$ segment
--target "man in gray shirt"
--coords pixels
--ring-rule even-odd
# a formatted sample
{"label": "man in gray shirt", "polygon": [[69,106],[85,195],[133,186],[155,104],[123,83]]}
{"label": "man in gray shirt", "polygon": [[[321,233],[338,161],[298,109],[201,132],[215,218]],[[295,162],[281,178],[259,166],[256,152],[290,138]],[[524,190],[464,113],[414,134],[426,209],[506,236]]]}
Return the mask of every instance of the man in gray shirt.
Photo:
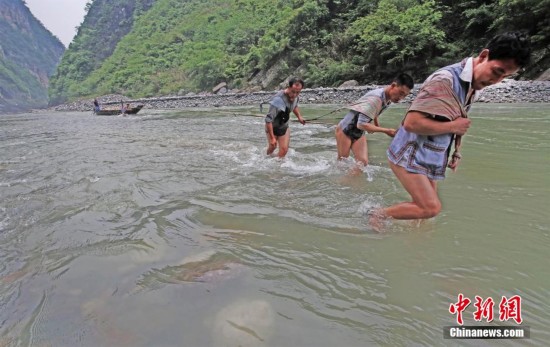
{"label": "man in gray shirt", "polygon": [[298,107],[299,95],[304,86],[303,80],[296,78],[291,78],[287,88],[278,92],[270,102],[270,108],[265,118],[265,130],[268,144],[267,151],[267,156],[272,154],[279,145],[278,157],[283,158],[287,154],[290,141],[290,130],[288,127],[289,118],[291,110],[295,114],[301,124],[304,125],[305,121],[301,115]]}
{"label": "man in gray shirt", "polygon": [[[405,73],[401,73],[394,78],[391,84],[381,88],[373,90],[364,95],[356,102],[349,106],[349,111],[343,119],[338,124],[335,134],[337,143],[338,159],[347,158],[352,150],[356,161],[362,167],[368,165],[368,152],[367,141],[364,135],[365,131],[371,134],[377,132],[384,133],[391,137],[395,136],[396,130],[391,128],[384,128],[380,126],[378,118],[381,114],[392,102],[396,103],[406,97],[414,87],[414,83],[412,77]],[[354,170],[354,174],[361,171]]]}

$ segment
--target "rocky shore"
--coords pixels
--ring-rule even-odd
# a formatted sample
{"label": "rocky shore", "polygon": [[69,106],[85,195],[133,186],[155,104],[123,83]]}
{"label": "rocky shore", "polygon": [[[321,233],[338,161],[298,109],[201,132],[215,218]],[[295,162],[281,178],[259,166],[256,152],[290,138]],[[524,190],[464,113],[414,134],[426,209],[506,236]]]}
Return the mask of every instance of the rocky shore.
{"label": "rocky shore", "polygon": [[[106,95],[97,98],[104,108],[113,108],[120,107],[121,102],[134,105],[143,104],[146,109],[176,109],[192,107],[211,107],[256,105],[269,102],[275,91],[263,91],[247,93],[228,91],[224,93],[206,93],[196,94],[190,93],[184,96],[169,96],[135,99],[131,99],[122,95]],[[493,103],[550,103],[550,81],[525,81],[505,80],[497,85],[491,86],[484,89],[478,102]],[[341,104],[352,103],[367,92],[381,86],[375,85],[364,85],[366,86],[331,88],[305,88],[300,95],[300,104]],[[60,111],[89,111],[93,109],[93,100],[86,99],[53,107],[49,110]],[[402,102],[412,102],[420,85],[415,85],[414,91]]]}

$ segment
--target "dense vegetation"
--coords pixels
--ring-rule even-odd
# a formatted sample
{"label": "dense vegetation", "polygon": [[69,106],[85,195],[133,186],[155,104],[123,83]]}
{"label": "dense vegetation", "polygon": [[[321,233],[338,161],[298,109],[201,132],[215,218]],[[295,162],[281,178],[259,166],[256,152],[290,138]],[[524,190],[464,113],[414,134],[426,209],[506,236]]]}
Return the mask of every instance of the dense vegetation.
{"label": "dense vegetation", "polygon": [[399,71],[410,72],[419,82],[438,66],[457,61],[461,57],[476,54],[493,34],[506,30],[525,30],[531,34],[536,51],[534,64],[524,73],[524,77],[532,78],[550,64],[550,0],[468,0],[464,1],[442,0],[226,0],[96,0],[88,4],[88,14],[76,38],[64,57],[50,88],[50,96],[53,103],[84,96],[119,93],[134,97],[176,93],[182,90],[194,91],[207,90],[224,80],[233,88],[247,88],[253,86],[272,89],[292,73],[302,75],[309,86],[335,86],[348,79],[355,79],[362,83],[384,83]]}
{"label": "dense vegetation", "polygon": [[32,15],[22,0],[0,0],[0,112],[10,112],[47,106],[48,96],[47,90],[49,76],[53,74],[61,56],[65,50],[61,42],[48,31]]}
{"label": "dense vegetation", "polygon": [[76,36],[63,57],[55,75],[52,79],[49,91],[51,98],[51,103],[58,103],[66,100],[66,95],[75,96],[91,92],[80,89],[80,84],[94,71],[101,67],[102,63],[111,56],[120,40],[132,29],[135,18],[150,8],[154,0],[98,0],[86,4],[87,14],[83,23],[79,28]]}

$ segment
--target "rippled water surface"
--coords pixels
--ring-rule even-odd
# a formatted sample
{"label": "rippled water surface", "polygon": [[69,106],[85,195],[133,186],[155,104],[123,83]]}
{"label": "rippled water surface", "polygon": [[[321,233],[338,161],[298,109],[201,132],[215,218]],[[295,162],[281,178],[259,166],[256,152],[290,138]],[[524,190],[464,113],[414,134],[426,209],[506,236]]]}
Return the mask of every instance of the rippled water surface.
{"label": "rippled water surface", "polygon": [[[473,303],[463,314],[466,325],[516,325],[514,321],[498,321],[500,297],[521,296],[523,325],[531,328],[531,339],[499,341],[503,344],[544,345],[550,340],[550,272],[547,265],[550,246],[550,104],[476,105],[472,111],[473,127],[464,139],[462,167],[439,186],[444,208],[440,216],[422,223],[394,222],[382,234],[371,231],[363,214],[371,207],[390,205],[409,198],[389,170],[384,153],[390,139],[382,134],[368,135],[371,166],[360,176],[350,176],[351,161],[337,163],[333,126],[344,111],[322,118],[323,124],[291,124],[291,151],[286,159],[266,158],[263,119],[249,116],[255,108],[224,109],[146,110],[136,116],[97,117],[87,113],[40,113],[1,116],[0,124],[0,346],[352,346],[497,345],[489,340],[444,340],[442,327],[456,324],[456,317],[448,311],[460,292],[473,300],[476,295],[496,301],[494,322],[475,323]],[[397,105],[382,115],[382,125],[397,127],[406,108]],[[306,119],[326,114],[339,106],[301,106]]]}

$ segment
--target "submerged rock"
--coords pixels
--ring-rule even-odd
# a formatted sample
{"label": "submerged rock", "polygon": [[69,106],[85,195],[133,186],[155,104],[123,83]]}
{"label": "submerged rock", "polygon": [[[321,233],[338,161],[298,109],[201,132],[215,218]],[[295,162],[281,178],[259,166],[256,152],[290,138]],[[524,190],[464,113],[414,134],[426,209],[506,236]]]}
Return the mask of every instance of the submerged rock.
{"label": "submerged rock", "polygon": [[206,251],[184,259],[181,265],[173,267],[171,270],[175,280],[187,282],[214,282],[235,277],[242,270],[244,266],[232,258],[227,255],[210,251]]}
{"label": "submerged rock", "polygon": [[214,251],[207,251],[188,257],[182,260],[181,264],[172,266],[167,266],[160,269],[154,269],[145,274],[137,283],[136,287],[132,292],[161,287],[167,284],[204,283],[209,284],[209,288],[227,280],[234,278],[243,272],[245,266],[227,254],[218,253]]}

